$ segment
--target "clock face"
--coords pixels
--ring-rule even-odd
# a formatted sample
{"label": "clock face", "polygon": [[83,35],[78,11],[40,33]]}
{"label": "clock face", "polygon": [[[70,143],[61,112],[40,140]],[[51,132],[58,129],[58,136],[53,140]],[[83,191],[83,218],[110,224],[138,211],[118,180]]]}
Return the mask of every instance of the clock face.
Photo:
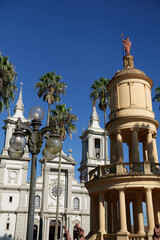
{"label": "clock face", "polygon": [[14,171],[10,172],[10,177],[11,179],[15,179],[17,175],[18,174]]}
{"label": "clock face", "polygon": [[98,158],[100,158],[100,155],[98,151],[96,154],[97,159]]}
{"label": "clock face", "polygon": [[[58,190],[58,186],[56,185],[52,186],[51,186],[50,190],[50,194],[52,198],[56,198],[57,196]],[[60,186],[59,198],[60,197],[61,197],[63,192],[63,188]]]}

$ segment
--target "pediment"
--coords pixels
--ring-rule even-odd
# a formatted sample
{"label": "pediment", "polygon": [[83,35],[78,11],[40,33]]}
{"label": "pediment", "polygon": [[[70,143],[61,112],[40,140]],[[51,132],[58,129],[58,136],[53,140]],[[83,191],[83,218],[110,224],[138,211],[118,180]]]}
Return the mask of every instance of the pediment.
{"label": "pediment", "polygon": [[[63,152],[62,151],[61,158],[61,164],[63,164],[76,165],[77,163],[73,158],[69,157]],[[59,163],[59,154],[57,154],[57,156],[52,160],[46,162],[50,163]]]}

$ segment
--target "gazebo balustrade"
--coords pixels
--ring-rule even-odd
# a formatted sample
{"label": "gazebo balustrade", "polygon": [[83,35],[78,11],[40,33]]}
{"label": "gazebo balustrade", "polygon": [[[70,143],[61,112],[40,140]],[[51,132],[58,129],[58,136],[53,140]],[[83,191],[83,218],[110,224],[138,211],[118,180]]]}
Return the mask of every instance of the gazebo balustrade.
{"label": "gazebo balustrade", "polygon": [[124,163],[110,164],[102,166],[99,166],[91,171],[90,171],[89,175],[89,179],[92,180],[94,179],[107,177],[119,175],[125,176],[128,175],[139,175],[137,174],[143,175],[147,174],[156,175],[160,176],[160,164],[158,163],[151,162],[145,161],[146,162],[142,162]]}

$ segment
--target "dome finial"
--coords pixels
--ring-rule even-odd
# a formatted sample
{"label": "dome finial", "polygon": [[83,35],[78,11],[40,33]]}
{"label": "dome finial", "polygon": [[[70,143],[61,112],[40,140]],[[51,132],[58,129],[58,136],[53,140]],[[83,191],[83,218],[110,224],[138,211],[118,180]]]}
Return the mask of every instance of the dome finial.
{"label": "dome finial", "polygon": [[123,57],[123,67],[126,68],[134,68],[134,64],[133,57],[132,55],[127,55]]}
{"label": "dome finial", "polygon": [[129,37],[127,37],[124,41],[123,36],[125,35],[121,34],[123,46],[124,46],[124,50],[126,53],[126,55],[130,55],[130,49],[132,45],[130,39],[129,41]]}
{"label": "dome finial", "polygon": [[126,54],[124,57],[124,51],[123,54],[123,64],[124,68],[134,68],[134,64],[133,57],[134,56],[130,55],[130,50],[132,45],[130,39],[129,41],[129,37],[128,37],[125,39],[123,39],[123,36],[125,35],[121,34],[123,46],[124,50]]}

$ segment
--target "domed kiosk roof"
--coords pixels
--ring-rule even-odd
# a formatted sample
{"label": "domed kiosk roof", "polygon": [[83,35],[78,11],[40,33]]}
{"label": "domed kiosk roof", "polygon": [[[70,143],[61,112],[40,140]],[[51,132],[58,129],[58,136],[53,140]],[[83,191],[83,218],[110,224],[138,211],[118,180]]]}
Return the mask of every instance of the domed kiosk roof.
{"label": "domed kiosk roof", "polygon": [[110,88],[109,85],[110,87],[113,83],[113,81],[117,81],[117,79],[126,79],[130,78],[143,79],[149,83],[152,88],[153,84],[153,83],[151,79],[142,71],[136,68],[134,68],[134,64],[133,57],[132,55],[127,55],[123,57],[123,67],[124,67],[123,69],[116,72],[113,76],[111,80],[108,85],[108,88]]}
{"label": "domed kiosk roof", "polygon": [[146,74],[142,71],[138,69],[134,68],[125,68],[123,69],[118,71],[114,74],[113,78],[116,77],[118,77],[126,74],[129,75],[129,74],[134,75],[132,74],[136,75],[134,74],[139,75],[146,76]]}

